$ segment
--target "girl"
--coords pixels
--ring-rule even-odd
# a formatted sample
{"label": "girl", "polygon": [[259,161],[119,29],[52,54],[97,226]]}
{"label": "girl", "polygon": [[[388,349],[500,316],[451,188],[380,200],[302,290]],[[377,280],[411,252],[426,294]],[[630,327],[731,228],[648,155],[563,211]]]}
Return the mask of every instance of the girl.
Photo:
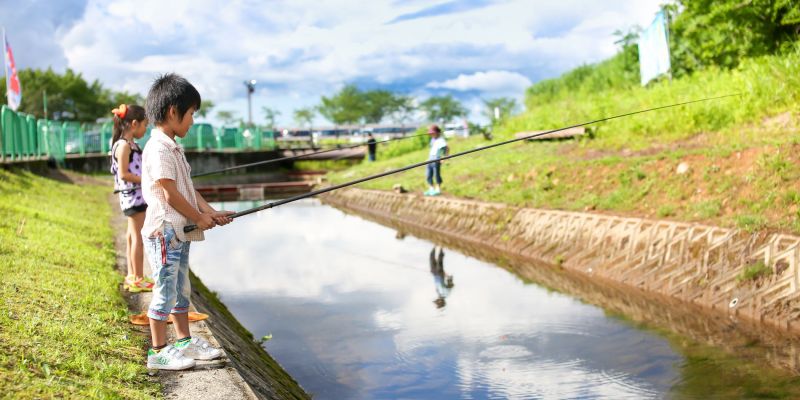
{"label": "girl", "polygon": [[128,218],[127,243],[127,261],[128,271],[124,283],[124,288],[132,292],[152,291],[153,281],[143,276],[143,243],[140,231],[144,222],[147,205],[143,198],[141,190],[141,162],[142,151],[133,139],[139,139],[144,136],[147,124],[144,108],[140,106],[123,104],[112,111],[113,115],[113,129],[111,155],[111,172],[115,178],[115,188],[119,193],[120,206],[123,212]]}

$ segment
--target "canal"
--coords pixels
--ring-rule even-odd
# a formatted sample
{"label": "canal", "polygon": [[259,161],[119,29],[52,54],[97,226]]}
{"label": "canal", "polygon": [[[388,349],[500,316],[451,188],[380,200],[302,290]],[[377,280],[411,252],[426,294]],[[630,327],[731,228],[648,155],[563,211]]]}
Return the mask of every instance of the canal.
{"label": "canal", "polygon": [[[271,335],[264,348],[316,399],[573,398],[662,398],[795,397],[798,392],[796,379],[789,373],[661,331],[523,279],[506,269],[439,245],[345,213],[314,200],[304,200],[236,220],[232,225],[208,231],[207,240],[192,247],[192,269],[256,338]],[[214,206],[239,211],[260,204],[252,202],[227,202]]]}

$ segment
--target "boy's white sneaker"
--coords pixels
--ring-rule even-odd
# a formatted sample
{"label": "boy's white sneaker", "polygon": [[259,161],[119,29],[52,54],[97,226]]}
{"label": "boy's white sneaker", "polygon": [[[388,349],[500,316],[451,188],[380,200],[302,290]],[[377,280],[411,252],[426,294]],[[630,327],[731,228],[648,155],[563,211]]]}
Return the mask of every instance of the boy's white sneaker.
{"label": "boy's white sneaker", "polygon": [[192,337],[191,341],[184,347],[179,349],[183,352],[183,356],[197,360],[212,360],[222,356],[223,354],[221,350],[213,347],[204,339],[197,337]]}
{"label": "boy's white sneaker", "polygon": [[147,365],[147,369],[175,370],[182,370],[191,368],[195,366],[195,360],[184,356],[183,352],[172,345],[168,345],[158,352],[156,353],[152,350],[148,351]]}

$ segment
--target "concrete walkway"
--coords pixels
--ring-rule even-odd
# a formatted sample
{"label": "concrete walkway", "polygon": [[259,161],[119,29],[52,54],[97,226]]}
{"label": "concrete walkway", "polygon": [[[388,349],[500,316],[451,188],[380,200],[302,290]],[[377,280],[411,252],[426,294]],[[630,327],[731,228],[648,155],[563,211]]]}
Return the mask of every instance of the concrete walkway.
{"label": "concrete walkway", "polygon": [[[226,354],[222,359],[210,361],[197,361],[196,367],[190,370],[182,371],[159,371],[156,375],[163,386],[164,397],[168,399],[184,399],[188,400],[211,399],[254,399],[258,398],[231,363]],[[116,196],[109,196],[113,212],[111,223],[115,233],[115,241],[117,268],[124,276],[127,272],[126,249],[126,239],[127,219],[119,211]],[[121,288],[120,289],[128,304],[130,313],[135,314],[147,309],[151,297],[151,293],[143,293],[133,294]],[[192,335],[203,338],[216,347],[221,347],[205,322],[192,322],[190,327]],[[149,340],[149,326],[131,326],[137,330]],[[174,330],[168,327],[169,342],[175,341]],[[145,259],[145,274],[150,275],[150,268]],[[143,349],[141,362],[145,364],[145,353]],[[196,311],[193,304],[190,309]]]}

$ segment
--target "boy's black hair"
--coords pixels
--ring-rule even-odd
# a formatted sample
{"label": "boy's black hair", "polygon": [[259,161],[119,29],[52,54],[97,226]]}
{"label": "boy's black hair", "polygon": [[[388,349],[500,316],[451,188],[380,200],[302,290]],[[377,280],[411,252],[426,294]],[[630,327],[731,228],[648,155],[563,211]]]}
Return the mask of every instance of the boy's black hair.
{"label": "boy's black hair", "polygon": [[148,93],[146,103],[146,111],[148,119],[155,125],[159,125],[166,122],[169,110],[173,105],[177,109],[179,120],[182,120],[189,108],[193,107],[198,110],[201,104],[201,97],[198,91],[188,80],[174,73],[168,73],[159,77],[155,80]]}

